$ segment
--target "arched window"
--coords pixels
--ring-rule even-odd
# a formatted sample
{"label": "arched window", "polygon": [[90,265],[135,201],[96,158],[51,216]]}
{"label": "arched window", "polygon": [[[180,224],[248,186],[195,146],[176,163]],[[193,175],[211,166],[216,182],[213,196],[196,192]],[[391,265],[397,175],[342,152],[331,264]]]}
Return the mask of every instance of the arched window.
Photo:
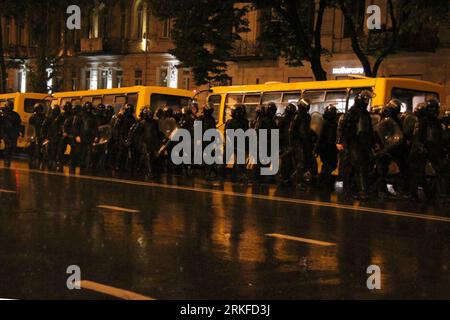
{"label": "arched window", "polygon": [[136,39],[142,39],[144,31],[144,9],[142,1],[138,6],[137,8],[136,15],[136,23],[137,21],[136,30]]}

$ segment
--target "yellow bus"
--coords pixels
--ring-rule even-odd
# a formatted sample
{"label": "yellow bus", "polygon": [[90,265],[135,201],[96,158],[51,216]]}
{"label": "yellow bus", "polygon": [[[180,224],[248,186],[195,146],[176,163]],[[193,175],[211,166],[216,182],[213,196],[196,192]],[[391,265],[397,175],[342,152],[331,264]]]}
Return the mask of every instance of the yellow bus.
{"label": "yellow bus", "polygon": [[322,113],[326,106],[332,104],[336,106],[340,112],[345,112],[353,105],[355,94],[364,89],[370,89],[375,95],[371,102],[372,111],[381,108],[392,98],[400,99],[403,103],[402,111],[412,111],[417,104],[424,101],[428,97],[436,97],[444,104],[445,95],[443,86],[429,82],[403,78],[356,78],[358,79],[287,83],[271,83],[256,85],[226,86],[212,88],[208,97],[208,101],[214,108],[217,122],[219,127],[223,128],[224,123],[230,118],[230,108],[237,104],[245,104],[249,120],[254,120],[256,108],[260,105],[274,102],[278,108],[278,114],[282,115],[286,106],[291,102],[297,102],[300,97],[308,98],[312,101],[311,113],[317,112]]}
{"label": "yellow bus", "polygon": [[81,91],[59,92],[53,94],[53,98],[52,105],[58,105],[62,106],[69,101],[74,105],[79,104],[81,105],[86,102],[91,102],[94,106],[101,103],[113,106],[116,113],[120,110],[124,104],[129,103],[133,104],[136,108],[136,114],[138,115],[141,109],[146,106],[150,106],[153,110],[165,106],[171,107],[176,110],[183,106],[187,106],[194,96],[193,92],[181,89],[151,86],[133,86],[110,89],[88,90]]}
{"label": "yellow bus", "polygon": [[[47,94],[33,93],[21,93],[17,92],[15,93],[0,94],[0,107],[3,107],[8,101],[12,101],[14,104],[14,109],[20,116],[22,120],[22,126],[21,131],[23,136],[19,137],[18,142],[18,147],[23,149],[26,145],[29,132],[28,122],[33,112],[33,107],[35,103],[40,102],[44,104],[44,106],[49,106],[52,97]],[[0,149],[4,149],[3,140],[2,142]]]}

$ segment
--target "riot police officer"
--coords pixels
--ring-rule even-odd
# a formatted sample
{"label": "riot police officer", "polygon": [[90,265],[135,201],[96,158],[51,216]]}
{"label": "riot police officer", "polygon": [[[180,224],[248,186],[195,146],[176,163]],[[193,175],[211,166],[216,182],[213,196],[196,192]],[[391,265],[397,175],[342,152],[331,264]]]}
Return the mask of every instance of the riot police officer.
{"label": "riot police officer", "polygon": [[[387,176],[389,172],[389,166],[392,161],[396,162],[402,175],[406,175],[405,171],[405,166],[407,162],[404,154],[400,153],[405,151],[404,137],[402,129],[402,123],[399,117],[401,106],[401,102],[397,99],[392,99],[382,110],[382,115],[383,119],[376,125],[376,133],[379,134],[375,136],[379,147],[375,154],[376,169],[377,177],[375,185],[379,197],[383,198],[389,195],[387,188]],[[408,177],[404,177],[404,179],[408,179]]]}
{"label": "riot police officer", "polygon": [[156,155],[160,145],[160,135],[158,126],[158,122],[154,118],[154,114],[149,107],[144,107],[140,113],[140,120],[131,128],[128,139],[128,144],[133,145],[135,152],[136,160],[134,163],[143,170],[144,176],[147,178],[153,178],[158,175],[155,165]]}
{"label": "riot police officer", "polygon": [[30,138],[29,163],[30,168],[40,168],[42,164],[42,147],[44,140],[43,124],[44,124],[46,117],[44,111],[44,107],[42,103],[36,103],[33,108],[33,113],[29,120],[29,124],[33,131],[33,133]]}
{"label": "riot police officer", "polygon": [[[191,150],[193,150],[194,144],[194,139],[193,141],[194,133],[194,128],[195,116],[192,112],[192,108],[188,106],[186,106],[182,108],[181,113],[181,118],[179,122],[179,127],[182,129],[188,130],[190,132],[191,142]],[[192,157],[192,152],[191,154],[191,164],[183,164],[181,165],[181,169],[182,173],[185,173],[187,177],[188,176],[192,175],[193,167],[192,162],[193,158]]]}
{"label": "riot police officer", "polygon": [[4,163],[5,167],[10,167],[13,152],[14,152],[17,146],[17,140],[21,133],[20,131],[21,127],[21,119],[18,113],[14,111],[14,103],[11,101],[7,101],[2,113],[3,121],[3,139],[5,144],[4,157]]}
{"label": "riot police officer", "polygon": [[43,125],[45,140],[43,147],[44,151],[44,160],[49,170],[54,170],[56,167],[58,153],[58,149],[60,144],[60,140],[62,136],[62,129],[59,121],[59,117],[61,113],[60,105],[54,105],[49,111],[49,113]]}
{"label": "riot police officer", "polygon": [[[264,147],[265,147],[267,156],[270,157],[272,136],[272,130],[279,129],[275,119],[277,111],[277,106],[274,102],[270,102],[265,106],[264,110],[259,117],[258,117],[254,128],[256,131],[258,139],[258,147],[261,147],[262,145],[260,141],[261,139],[261,130],[266,130],[267,134],[267,141]],[[266,162],[260,159],[260,152],[258,152],[258,158],[255,165],[253,167],[253,179],[258,182],[260,178],[260,170],[262,162]]]}
{"label": "riot police officer", "polygon": [[[211,105],[207,104],[203,107],[202,113],[198,118],[198,122],[201,123],[202,127],[202,137],[206,131],[210,129],[215,129],[216,127],[216,121],[214,117],[213,118],[214,109]],[[213,172],[217,178],[218,173],[214,164],[209,164],[211,165],[206,164],[204,168],[205,173],[205,177],[208,181],[209,180],[213,179]],[[206,142],[202,142],[203,149],[209,144]]]}
{"label": "riot police officer", "polygon": [[297,107],[294,103],[289,103],[285,109],[284,116],[279,120],[278,125],[280,132],[280,170],[281,184],[286,185],[290,183],[290,179],[293,171],[294,171],[294,157],[293,150],[290,144],[290,133],[289,131],[293,120],[297,111]]}
{"label": "riot police officer", "polygon": [[92,159],[93,145],[97,138],[98,140],[98,128],[97,121],[96,117],[94,113],[94,107],[91,102],[86,102],[83,106],[83,113],[78,123],[74,129],[75,141],[79,149],[80,168],[89,170],[92,169]]}
{"label": "riot police officer", "polygon": [[313,152],[313,138],[311,128],[311,117],[309,113],[311,102],[305,98],[301,98],[297,104],[298,111],[291,124],[289,131],[291,148],[294,150],[295,168],[294,175],[296,179],[297,188],[301,189],[305,189],[304,179],[305,175],[313,169],[313,163],[314,159]]}
{"label": "riot police officer", "polygon": [[[118,171],[126,169],[129,162],[129,158],[127,142],[128,135],[131,128],[136,122],[135,113],[135,109],[134,105],[130,104],[126,104],[123,110],[123,114],[117,117],[113,126],[112,130],[115,137],[118,141],[114,141],[116,145],[115,148],[117,151],[114,161],[114,166],[116,171]],[[111,156],[115,156],[112,153]]]}
{"label": "riot police officer", "polygon": [[334,170],[336,170],[338,162],[338,151],[336,147],[337,122],[338,118],[337,108],[333,105],[330,105],[325,108],[323,115],[323,121],[322,128],[320,133],[316,150],[317,153],[320,157],[322,164],[320,179],[320,184],[327,189],[333,189],[333,183],[332,174]]}
{"label": "riot police officer", "polygon": [[[225,126],[225,130],[236,130],[240,129],[244,131],[244,132],[249,129],[249,123],[246,117],[245,106],[246,105],[238,104],[231,108],[231,118],[226,121]],[[246,169],[246,163],[238,163],[238,154],[242,154],[246,157],[245,150],[238,150],[237,144],[234,142],[234,148],[235,149],[231,150],[234,156],[233,172],[241,182],[247,182]],[[225,146],[224,150],[227,150],[227,143],[231,143],[225,139]]]}
{"label": "riot police officer", "polygon": [[72,154],[74,146],[73,126],[74,116],[72,103],[67,101],[63,107],[63,113],[61,113],[56,121],[61,128],[62,135],[59,141],[58,151],[57,156],[57,170],[62,172],[64,163],[64,155],[66,150],[69,145],[71,149]]}
{"label": "riot police officer", "polygon": [[367,90],[363,90],[356,95],[353,106],[341,118],[338,125],[337,140],[337,147],[339,151],[343,152],[342,164],[344,183],[344,191],[347,195],[352,191],[354,183],[356,183],[359,199],[364,200],[368,198],[368,177],[370,158],[373,143],[374,133],[370,114],[367,109],[373,94]]}

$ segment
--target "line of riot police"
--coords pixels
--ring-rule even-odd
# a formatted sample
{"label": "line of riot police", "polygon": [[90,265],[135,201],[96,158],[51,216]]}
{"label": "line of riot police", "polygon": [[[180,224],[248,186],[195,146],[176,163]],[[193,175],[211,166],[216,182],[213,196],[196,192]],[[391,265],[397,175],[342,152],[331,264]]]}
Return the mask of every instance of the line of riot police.
{"label": "line of riot police", "polygon": [[[257,108],[255,118],[249,122],[245,105],[239,104],[231,107],[231,117],[225,124],[225,129],[255,129],[258,135],[261,129],[279,129],[280,142],[280,168],[277,180],[280,186],[294,186],[303,190],[315,184],[328,191],[334,190],[334,173],[337,168],[343,180],[343,191],[346,196],[367,199],[371,193],[381,198],[394,196],[386,188],[391,177],[389,168],[395,163],[400,173],[392,180],[396,198],[419,199],[419,189],[423,189],[427,198],[442,198],[448,194],[450,158],[450,132],[448,115],[439,118],[440,106],[438,100],[430,99],[417,105],[414,112],[401,113],[402,102],[394,98],[376,116],[367,110],[373,94],[365,89],[356,95],[354,105],[343,115],[332,105],[326,106],[318,122],[317,113],[312,120],[310,111],[311,102],[305,98],[287,105],[282,116],[277,113],[277,104],[271,103]],[[200,121],[204,131],[217,127],[212,106],[206,105],[200,113],[196,104],[175,109],[165,107],[155,110],[144,106],[136,120],[134,106],[128,103],[115,115],[113,107],[100,104],[95,107],[89,102],[74,106],[68,101],[61,110],[59,106],[52,106],[46,115],[42,104],[36,104],[29,123],[33,133],[30,142],[30,167],[63,170],[66,149],[70,146],[69,166],[73,172],[78,165],[82,170],[97,172],[107,171],[124,172],[147,178],[155,178],[162,172],[192,175],[195,170],[194,165],[174,165],[170,157],[173,144],[170,138],[178,127],[193,133],[195,121]],[[10,130],[11,124],[5,125],[6,118],[16,129],[21,118],[6,106],[2,113],[0,132],[7,147],[5,151],[5,164],[10,163],[11,146],[19,135],[19,130]],[[223,178],[226,173],[225,166],[213,165],[203,165],[202,172],[207,179]],[[242,182],[248,181],[247,165],[235,164],[232,172]],[[260,182],[259,170],[260,164],[253,166],[251,178],[255,183]],[[316,158],[320,158],[321,169],[319,174]],[[272,138],[269,133],[268,145]]]}

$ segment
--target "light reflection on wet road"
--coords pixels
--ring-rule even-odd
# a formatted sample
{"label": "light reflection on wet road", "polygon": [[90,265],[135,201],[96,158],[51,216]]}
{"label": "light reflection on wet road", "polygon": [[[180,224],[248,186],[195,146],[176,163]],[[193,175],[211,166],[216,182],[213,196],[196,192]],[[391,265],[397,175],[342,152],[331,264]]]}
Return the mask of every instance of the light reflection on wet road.
{"label": "light reflection on wet road", "polygon": [[[28,172],[22,164],[15,163],[19,170],[0,169],[0,297],[17,298],[61,298],[65,299],[102,298],[106,296],[85,290],[71,291],[66,288],[66,268],[70,265],[80,265],[83,278],[160,299],[222,299],[401,298],[450,298],[449,244],[450,236],[450,216],[446,208],[434,208],[428,205],[402,202],[380,203],[376,201],[356,205],[411,213],[411,216],[388,215],[374,210],[360,211],[342,206],[321,205],[321,201],[351,205],[339,201],[338,196],[315,193],[299,194],[266,186],[242,186],[230,183],[216,186],[174,178],[166,182],[179,186],[168,188],[153,184],[88,179],[36,172]],[[382,290],[369,291],[366,286],[367,267],[373,264],[380,266],[382,273]],[[327,246],[266,235],[277,234],[335,244]],[[315,205],[273,200],[273,197],[319,201]],[[413,214],[429,214],[442,217],[442,221],[423,220]],[[242,193],[264,195],[257,198],[242,195]]]}

